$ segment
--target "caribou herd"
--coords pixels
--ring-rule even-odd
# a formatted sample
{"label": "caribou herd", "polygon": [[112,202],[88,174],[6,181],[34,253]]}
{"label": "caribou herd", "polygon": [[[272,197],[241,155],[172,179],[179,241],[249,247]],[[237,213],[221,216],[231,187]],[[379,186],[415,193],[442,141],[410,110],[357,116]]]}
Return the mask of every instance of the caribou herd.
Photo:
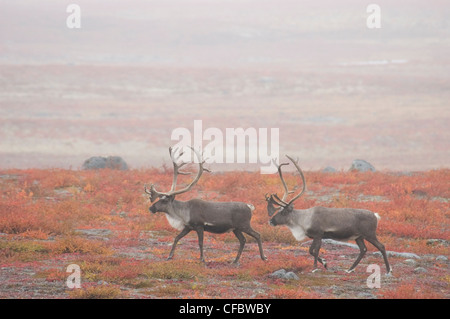
{"label": "caribou herd", "polygon": [[[318,270],[317,262],[321,263],[326,270],[327,266],[325,259],[319,256],[322,239],[331,239],[339,241],[354,240],[359,248],[360,252],[357,258],[347,272],[352,272],[364,256],[367,250],[365,241],[369,242],[381,252],[388,275],[391,271],[384,245],[378,241],[376,234],[377,225],[380,218],[378,214],[365,209],[314,207],[306,209],[294,209],[294,202],[304,194],[306,187],[306,181],[298,161],[286,156],[289,161],[279,164],[274,160],[284,191],[281,198],[276,194],[266,194],[267,210],[270,219],[268,223],[272,226],[287,226],[297,241],[301,241],[307,238],[313,239],[308,253],[314,257],[313,272]],[[169,191],[163,192],[156,190],[155,185],[151,184],[149,190],[146,185],[144,190],[150,196],[150,200],[153,204],[149,209],[151,213],[161,212],[165,214],[170,225],[181,232],[175,238],[168,259],[172,259],[178,241],[192,231],[197,233],[201,261],[205,261],[203,251],[204,231],[219,234],[232,231],[239,241],[240,245],[234,263],[238,263],[246,241],[244,233],[254,238],[258,244],[261,260],[268,260],[264,254],[260,234],[251,227],[251,217],[255,208],[251,203],[237,202],[216,202],[193,199],[186,201],[175,200],[175,196],[189,191],[200,179],[204,171],[210,172],[204,166],[205,162],[197,150],[190,148],[195,155],[198,168],[196,176],[186,187],[177,190],[177,181],[178,175],[187,175],[191,173],[179,170],[188,162],[179,162],[184,150],[170,148],[169,152],[173,165],[173,176],[172,185]],[[288,196],[296,191],[289,191],[283,176],[282,167],[292,163],[300,175],[302,183],[302,189],[289,200]]]}

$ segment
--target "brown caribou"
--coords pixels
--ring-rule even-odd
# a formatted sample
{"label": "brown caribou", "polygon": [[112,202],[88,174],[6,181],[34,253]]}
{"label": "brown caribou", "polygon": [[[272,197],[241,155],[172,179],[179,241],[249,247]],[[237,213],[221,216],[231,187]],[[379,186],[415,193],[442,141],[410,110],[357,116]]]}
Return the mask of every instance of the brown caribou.
{"label": "brown caribou", "polygon": [[376,235],[377,224],[380,217],[377,213],[362,209],[314,207],[306,209],[294,209],[293,203],[303,194],[306,188],[306,182],[303,173],[298,164],[298,161],[294,161],[291,157],[287,156],[299,173],[301,177],[303,186],[301,191],[287,202],[288,195],[294,192],[289,191],[283,176],[281,168],[289,163],[274,164],[278,167],[278,173],[284,189],[284,195],[280,199],[277,194],[266,195],[268,213],[271,218],[269,222],[272,226],[284,225],[288,227],[297,241],[301,241],[307,237],[312,238],[312,243],[308,252],[314,257],[314,271],[318,270],[317,265],[318,260],[326,269],[327,267],[325,260],[319,256],[322,239],[331,239],[342,241],[355,240],[360,250],[358,257],[353,264],[346,272],[352,272],[366,253],[367,249],[364,242],[366,240],[376,247],[382,254],[388,274],[392,271],[388,261],[384,245],[379,242]]}
{"label": "brown caribou", "polygon": [[196,177],[184,188],[176,190],[177,182],[177,178],[179,174],[186,175],[190,173],[179,171],[181,167],[187,164],[186,162],[177,163],[183,153],[182,151],[178,152],[169,148],[169,152],[172,160],[174,169],[172,186],[168,192],[161,192],[156,190],[152,183],[150,187],[150,192],[145,186],[145,192],[149,195],[152,203],[157,199],[160,199],[149,208],[151,213],[161,212],[165,213],[169,223],[173,227],[181,231],[175,238],[168,259],[172,259],[178,241],[189,233],[194,230],[197,234],[200,251],[200,259],[205,262],[203,251],[203,243],[204,231],[219,234],[232,231],[238,239],[240,243],[239,249],[236,257],[233,263],[238,263],[246,241],[243,232],[255,238],[258,244],[261,259],[266,260],[263,250],[260,234],[251,228],[250,223],[254,206],[243,202],[216,202],[206,201],[199,199],[193,199],[186,201],[175,200],[175,196],[187,192],[198,182],[204,171],[210,171],[203,167],[204,163],[199,153],[191,147],[198,160],[198,171]]}

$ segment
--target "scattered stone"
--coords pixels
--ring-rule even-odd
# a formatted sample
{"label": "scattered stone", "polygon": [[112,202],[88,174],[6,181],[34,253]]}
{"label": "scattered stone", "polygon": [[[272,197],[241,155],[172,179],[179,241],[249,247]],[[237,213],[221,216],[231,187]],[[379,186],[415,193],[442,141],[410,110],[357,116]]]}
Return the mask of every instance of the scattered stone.
{"label": "scattered stone", "polygon": [[377,298],[373,293],[367,292],[361,292],[357,294],[358,298],[363,299],[377,299]]}
{"label": "scattered stone", "polygon": [[449,246],[450,242],[446,240],[442,239],[428,239],[426,244],[430,246],[437,245],[441,245],[447,247]]}
{"label": "scattered stone", "polygon": [[448,259],[446,256],[440,255],[436,257],[436,260],[439,261],[447,261]]}
{"label": "scattered stone", "polygon": [[407,259],[402,262],[411,266],[415,266],[417,265],[417,261],[414,259]]}
{"label": "scattered stone", "polygon": [[350,247],[355,249],[359,249],[357,245],[355,244],[350,243],[346,242],[337,241],[332,239],[326,239],[322,240],[323,243],[327,243],[337,245]]}
{"label": "scattered stone", "polygon": [[82,168],[82,169],[87,170],[91,170],[102,169],[106,168],[120,170],[128,170],[128,166],[127,164],[121,157],[117,156],[102,157],[100,156],[95,156],[88,159],[83,163]]}
{"label": "scattered stone", "polygon": [[[410,258],[421,259],[421,257],[416,254],[413,253],[401,252],[388,251],[386,252],[388,256],[398,257],[407,258],[412,259]],[[373,254],[381,256],[381,254],[378,250],[377,252],[374,252]]]}
{"label": "scattered stone", "polygon": [[109,240],[108,236],[112,234],[112,231],[108,229],[77,229],[76,232],[78,233],[94,239]]}
{"label": "scattered stone", "polygon": [[122,219],[123,218],[127,217],[127,213],[122,211],[122,212],[119,213],[119,215]]}
{"label": "scattered stone", "polygon": [[101,280],[97,282],[97,285],[108,285],[109,283],[103,280]]}
{"label": "scattered stone", "polygon": [[359,194],[357,200],[360,202],[388,202],[391,201],[387,198],[383,196],[375,195],[369,195]]}
{"label": "scattered stone", "polygon": [[288,272],[284,269],[279,269],[281,270],[278,270],[269,275],[269,277],[277,278],[281,279],[292,280],[299,280],[299,277],[293,272]]}
{"label": "scattered stone", "polygon": [[332,173],[337,172],[337,171],[334,167],[328,166],[321,171],[327,173]]}
{"label": "scattered stone", "polygon": [[414,269],[414,272],[417,273],[427,273],[428,271],[423,267],[418,267]]}
{"label": "scattered stone", "polygon": [[353,171],[356,170],[362,172],[366,172],[368,171],[375,172],[376,170],[373,165],[368,162],[364,160],[363,160],[358,159],[354,160],[349,170],[349,171]]}
{"label": "scattered stone", "polygon": [[[386,251],[387,255],[389,256],[406,258],[413,259],[411,258],[417,259],[421,259],[421,257],[417,255],[417,254],[404,252]],[[350,247],[355,249],[359,249],[357,245],[351,243],[338,241],[330,239],[325,239],[321,242],[326,243],[338,245]],[[377,251],[372,254],[376,255],[381,256],[381,252]],[[302,244],[307,244],[313,241],[308,241],[310,242],[308,242]]]}
{"label": "scattered stone", "polygon": [[284,275],[285,279],[292,280],[299,280],[299,277],[293,272],[286,272],[285,277]]}
{"label": "scattered stone", "polygon": [[270,275],[268,276],[273,277],[283,279],[286,274],[286,270],[285,269],[282,269],[278,270],[274,272]]}

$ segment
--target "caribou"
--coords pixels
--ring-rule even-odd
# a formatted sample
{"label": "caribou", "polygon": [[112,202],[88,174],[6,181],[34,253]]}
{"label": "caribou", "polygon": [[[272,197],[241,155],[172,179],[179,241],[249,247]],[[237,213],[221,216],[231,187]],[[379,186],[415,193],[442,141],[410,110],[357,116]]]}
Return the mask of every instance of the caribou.
{"label": "caribou", "polygon": [[[217,234],[232,231],[239,241],[240,245],[237,255],[233,263],[238,264],[242,252],[246,242],[245,233],[256,239],[259,249],[261,259],[266,260],[263,250],[260,234],[251,227],[250,223],[254,206],[243,202],[216,202],[206,201],[199,199],[193,199],[186,201],[175,200],[175,196],[187,192],[198,182],[204,171],[208,171],[204,166],[205,161],[203,161],[199,153],[191,147],[197,158],[198,162],[198,172],[194,179],[184,188],[176,190],[178,175],[187,175],[191,173],[180,171],[180,168],[189,163],[185,162],[178,163],[183,154],[182,150],[178,151],[174,150],[170,146],[169,153],[173,163],[173,177],[171,189],[167,192],[161,192],[156,190],[154,184],[150,184],[150,191],[145,184],[144,191],[150,196],[150,200],[153,204],[148,210],[152,213],[161,212],[165,213],[169,224],[174,228],[181,231],[175,238],[171,250],[167,259],[172,259],[178,241],[189,233],[194,230],[197,234],[200,251],[200,261],[205,262],[203,250],[203,243],[204,231]],[[157,199],[159,199],[155,204],[153,202]]]}
{"label": "caribou", "polygon": [[306,187],[306,181],[297,159],[297,162],[287,155],[286,156],[295,167],[300,174],[303,186],[300,192],[294,196],[291,200],[287,200],[288,195],[295,192],[289,190],[282,174],[282,166],[289,165],[289,163],[273,163],[278,167],[278,172],[284,191],[281,199],[276,193],[270,195],[266,194],[267,208],[270,219],[269,224],[272,226],[284,225],[288,227],[297,241],[301,241],[308,237],[312,239],[312,243],[308,252],[314,257],[313,272],[318,270],[317,264],[318,260],[327,270],[327,264],[324,258],[319,257],[319,251],[322,243],[322,239],[331,239],[339,241],[355,240],[359,248],[360,252],[357,258],[353,264],[347,271],[348,273],[353,272],[355,268],[364,256],[367,250],[364,240],[368,241],[380,251],[383,257],[386,268],[388,274],[392,271],[388,261],[384,245],[378,241],[376,234],[377,225],[380,218],[378,214],[365,209],[313,207],[306,209],[294,209],[293,203],[304,194]]}

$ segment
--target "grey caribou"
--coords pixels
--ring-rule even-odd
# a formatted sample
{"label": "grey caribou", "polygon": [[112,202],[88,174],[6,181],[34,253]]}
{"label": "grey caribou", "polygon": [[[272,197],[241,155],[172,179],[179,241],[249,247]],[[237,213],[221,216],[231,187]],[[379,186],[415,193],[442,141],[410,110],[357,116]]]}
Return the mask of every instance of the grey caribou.
{"label": "grey caribou", "polygon": [[282,174],[282,166],[289,165],[289,163],[274,164],[278,167],[278,173],[284,189],[284,194],[281,199],[277,194],[266,195],[268,213],[271,218],[269,224],[273,226],[284,225],[288,227],[298,242],[307,237],[312,238],[312,243],[310,247],[309,252],[314,258],[313,272],[317,271],[317,260],[327,269],[326,261],[318,255],[323,239],[331,239],[339,241],[355,240],[360,250],[358,257],[353,264],[346,272],[352,272],[364,256],[367,250],[364,240],[366,240],[376,247],[382,254],[388,274],[392,271],[388,261],[384,245],[379,242],[376,235],[377,224],[380,217],[377,213],[362,209],[314,207],[306,209],[294,209],[293,203],[303,194],[306,188],[306,182],[303,173],[298,164],[298,161],[294,161],[291,157],[287,156],[300,174],[303,186],[302,190],[296,195],[291,200],[287,201],[288,195],[293,193],[293,191],[289,191]]}
{"label": "grey caribou", "polygon": [[178,241],[192,231],[197,232],[200,251],[200,258],[204,263],[203,243],[204,231],[218,234],[232,231],[238,239],[240,244],[234,263],[238,263],[246,242],[245,233],[256,239],[259,249],[261,259],[266,261],[261,241],[260,234],[251,228],[250,223],[254,206],[243,202],[212,202],[199,199],[193,199],[186,201],[175,200],[175,196],[189,191],[199,180],[203,172],[208,169],[203,167],[204,163],[199,153],[191,147],[198,160],[198,171],[196,177],[184,188],[176,190],[178,174],[187,175],[191,173],[179,171],[181,167],[187,164],[186,162],[177,163],[183,154],[169,147],[169,152],[172,160],[174,169],[171,189],[167,192],[161,192],[156,190],[152,183],[149,191],[146,185],[144,189],[149,196],[152,203],[158,199],[160,199],[149,208],[151,213],[162,212],[166,214],[167,219],[171,226],[181,231],[175,238],[168,259],[172,259]]}

